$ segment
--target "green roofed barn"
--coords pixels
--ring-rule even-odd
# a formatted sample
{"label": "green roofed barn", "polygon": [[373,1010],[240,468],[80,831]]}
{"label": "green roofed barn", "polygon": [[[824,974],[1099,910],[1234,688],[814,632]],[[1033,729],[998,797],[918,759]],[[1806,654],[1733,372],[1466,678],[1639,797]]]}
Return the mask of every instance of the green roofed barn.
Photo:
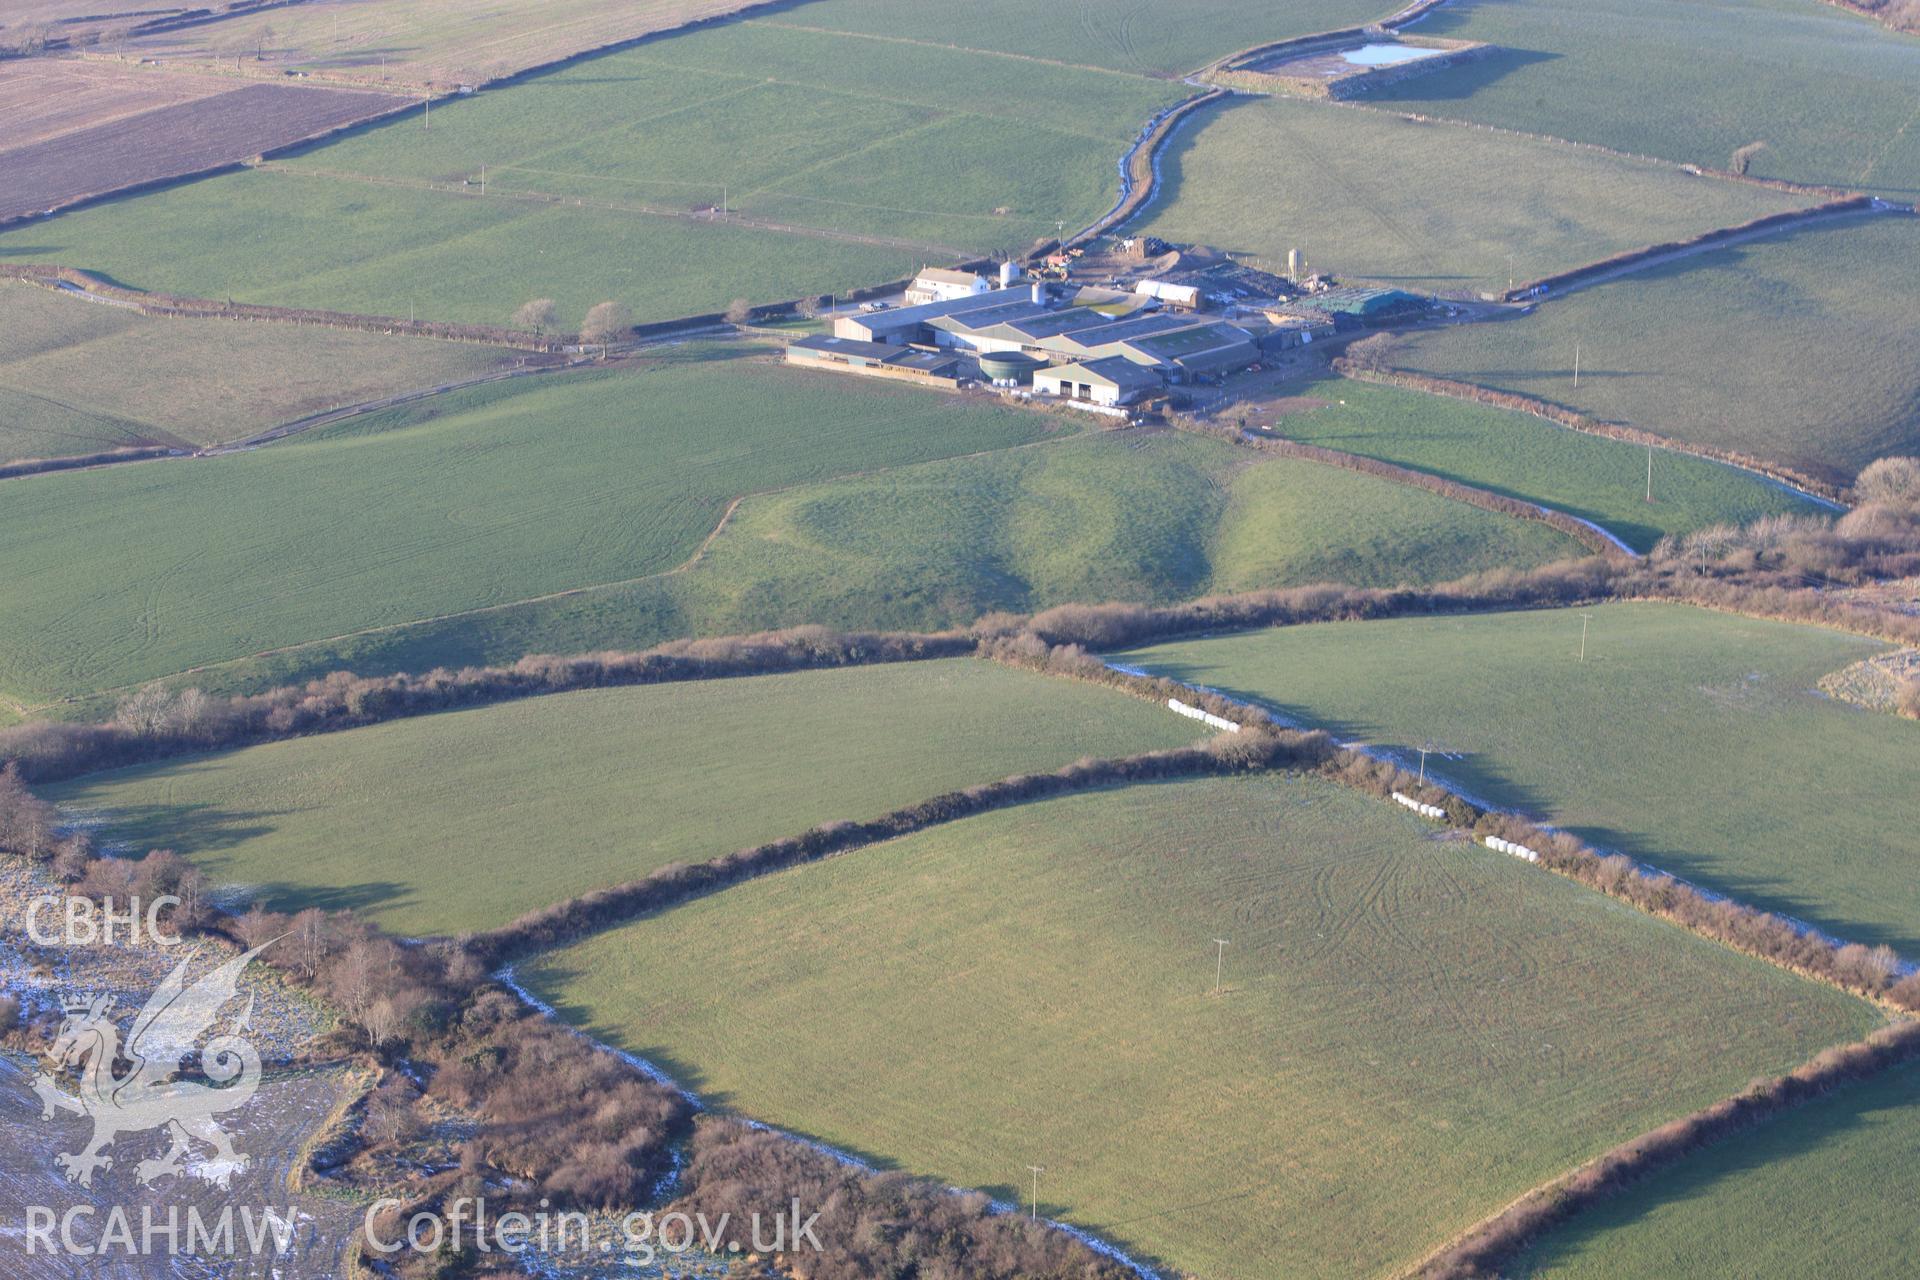
{"label": "green roofed barn", "polygon": [[1397,288],[1337,288],[1323,293],[1301,297],[1298,305],[1339,317],[1346,317],[1365,323],[1379,323],[1409,315],[1425,308],[1427,301],[1416,295]]}

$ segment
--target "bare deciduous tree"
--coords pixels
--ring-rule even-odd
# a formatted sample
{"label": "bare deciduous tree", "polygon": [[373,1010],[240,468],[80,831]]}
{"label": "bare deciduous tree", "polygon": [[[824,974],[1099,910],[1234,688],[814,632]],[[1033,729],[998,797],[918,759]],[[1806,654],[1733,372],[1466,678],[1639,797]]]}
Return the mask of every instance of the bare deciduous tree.
{"label": "bare deciduous tree", "polygon": [[1889,456],[1871,463],[1859,473],[1854,486],[1855,496],[1862,502],[1920,505],[1920,458],[1903,456]]}
{"label": "bare deciduous tree", "polygon": [[181,692],[173,702],[170,718],[172,727],[183,736],[197,739],[205,734],[213,714],[212,700],[199,688],[190,688]]}
{"label": "bare deciduous tree", "polygon": [[746,298],[737,298],[729,304],[724,314],[725,318],[729,323],[738,324],[744,324],[750,322],[753,318],[753,306]]}
{"label": "bare deciduous tree", "polygon": [[582,342],[607,343],[619,340],[631,332],[634,322],[629,308],[624,303],[611,300],[594,305],[588,312],[580,334]]}
{"label": "bare deciduous tree", "polygon": [[162,684],[154,683],[145,686],[119,703],[116,711],[115,722],[128,730],[144,734],[156,734],[170,724],[175,705],[174,696]]}
{"label": "bare deciduous tree", "polygon": [[557,308],[553,298],[537,298],[524,303],[514,312],[511,323],[516,328],[529,329],[537,333],[543,333],[554,323]]}

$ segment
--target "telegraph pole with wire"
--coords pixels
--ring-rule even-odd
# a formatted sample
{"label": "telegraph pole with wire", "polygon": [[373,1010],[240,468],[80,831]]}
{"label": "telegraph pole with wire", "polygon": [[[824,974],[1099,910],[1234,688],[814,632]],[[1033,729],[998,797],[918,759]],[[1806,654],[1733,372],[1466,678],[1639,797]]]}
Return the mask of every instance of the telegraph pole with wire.
{"label": "telegraph pole with wire", "polygon": [[1581,343],[1577,338],[1573,369],[1573,386],[1578,389],[1580,377]]}
{"label": "telegraph pole with wire", "polygon": [[1224,949],[1231,944],[1229,940],[1214,938],[1214,942],[1217,946],[1216,969],[1216,980],[1213,993],[1217,995],[1222,990],[1222,984],[1224,957]]}
{"label": "telegraph pole with wire", "polygon": [[1654,501],[1653,494],[1653,475],[1654,455],[1653,446],[1649,444],[1647,452],[1646,486],[1645,501],[1650,504]]}
{"label": "telegraph pole with wire", "polygon": [[1588,627],[1591,614],[1583,609],[1581,613],[1582,621],[1582,631],[1579,662],[1584,665],[1587,647]]}
{"label": "telegraph pole with wire", "polygon": [[1045,1171],[1045,1166],[1026,1166],[1032,1176],[1032,1198],[1030,1202],[1030,1220],[1037,1220],[1038,1179],[1040,1174]]}

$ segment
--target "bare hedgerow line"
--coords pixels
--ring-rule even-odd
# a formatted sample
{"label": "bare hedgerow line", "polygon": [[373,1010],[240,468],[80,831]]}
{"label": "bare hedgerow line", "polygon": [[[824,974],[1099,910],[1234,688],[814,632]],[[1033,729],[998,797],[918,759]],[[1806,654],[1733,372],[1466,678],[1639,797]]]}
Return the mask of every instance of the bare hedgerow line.
{"label": "bare hedgerow line", "polygon": [[490,969],[771,872],[805,864],[1009,806],[1095,789],[1179,778],[1207,777],[1253,771],[1314,768],[1334,749],[1325,733],[1294,731],[1267,724],[1261,732],[1223,734],[1201,745],[1106,759],[1085,759],[1052,772],[1021,774],[939,795],[862,822],[837,821],[701,863],[672,865],[623,885],[596,890],[523,916],[503,928],[463,938],[464,947]]}
{"label": "bare hedgerow line", "polygon": [[1550,1228],[1608,1199],[1660,1168],[1818,1097],[1843,1084],[1859,1081],[1920,1056],[1920,1022],[1904,1021],[1879,1029],[1860,1041],[1828,1049],[1787,1074],[1754,1082],[1742,1092],[1643,1133],[1526,1194],[1430,1254],[1403,1275],[1411,1280],[1496,1280],[1509,1262]]}
{"label": "bare hedgerow line", "polygon": [[[1538,865],[1722,945],[1904,1013],[1920,1013],[1920,971],[1903,977],[1903,960],[1890,948],[1844,943],[1808,932],[1787,918],[1726,898],[1711,896],[1671,876],[1644,868],[1626,856],[1607,853],[1566,832],[1546,829],[1520,815],[1485,809],[1434,781],[1425,781],[1387,761],[1330,742],[1311,768],[1334,781],[1384,799],[1403,794],[1443,810],[1449,828],[1477,840],[1492,836],[1538,851]],[[1231,701],[1173,679],[1118,670],[1074,644],[1051,644],[1041,636],[1027,631],[982,646],[984,656],[1031,671],[1106,686],[1160,704],[1172,696],[1247,724],[1254,739],[1285,732],[1258,708]]]}
{"label": "bare hedgerow line", "polygon": [[959,656],[1026,630],[1050,642],[1109,649],[1192,633],[1402,616],[1554,607],[1609,600],[1657,599],[1775,620],[1831,627],[1900,644],[1920,644],[1920,618],[1810,585],[1853,585],[1920,574],[1920,508],[1876,500],[1831,523],[1817,517],[1769,517],[1743,529],[1712,529],[1662,543],[1643,559],[1590,557],[1525,571],[1493,570],[1432,587],[1361,588],[1330,584],[1253,591],[1162,606],[1122,603],[1061,605],[1033,615],[988,614],[964,632],[843,632],[812,626],[743,636],[669,642],[644,651],[528,656],[511,665],[372,677],[341,670],[305,683],[223,698],[151,685],[127,698],[106,723],[39,722],[0,731],[0,763],[14,761],[28,781],[60,780],[104,768],[359,726],[417,714],[570,690]]}
{"label": "bare hedgerow line", "polygon": [[1626,544],[1597,524],[1544,505],[1515,498],[1435,474],[1375,458],[1279,437],[1250,437],[1238,426],[1175,415],[1173,424],[1179,429],[1224,439],[1235,445],[1270,455],[1297,459],[1368,475],[1513,518],[1542,523],[1581,544],[1587,551],[1602,555],[1637,555]]}
{"label": "bare hedgerow line", "polygon": [[1536,397],[1384,365],[1367,338],[1332,363],[1334,371],[1344,377],[1459,399],[1535,416],[1568,429],[1608,439],[1681,452],[1740,468],[1804,491],[1831,502],[1847,502],[1849,491],[1781,464],[1770,462],[1735,450],[1684,441],[1644,429],[1603,422],[1563,405]]}

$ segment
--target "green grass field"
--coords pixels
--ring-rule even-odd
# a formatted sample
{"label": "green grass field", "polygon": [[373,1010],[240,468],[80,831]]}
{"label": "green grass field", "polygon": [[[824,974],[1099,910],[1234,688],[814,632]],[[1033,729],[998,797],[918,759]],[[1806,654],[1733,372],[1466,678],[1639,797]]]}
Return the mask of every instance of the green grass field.
{"label": "green grass field", "polygon": [[[1409,334],[1389,357],[1391,363],[1540,397],[1688,442],[1728,448],[1782,462],[1843,485],[1877,456],[1920,451],[1920,372],[1911,356],[1920,328],[1912,300],[1920,289],[1920,226],[1904,218],[1832,224],[1725,249],[1616,280],[1554,300],[1523,320]],[[1580,386],[1571,385],[1575,341],[1583,355]]]}
{"label": "green grass field", "polygon": [[1668,605],[1629,604],[1593,609],[1587,661],[1578,662],[1582,617],[1570,610],[1295,627],[1150,647],[1125,658],[1150,669],[1261,700],[1285,714],[1400,753],[1431,738],[1453,755],[1429,761],[1441,777],[1493,803],[1540,813],[1588,838],[1750,903],[1790,914],[1847,938],[1920,952],[1920,894],[1913,877],[1912,783],[1920,726],[1829,699],[1814,688],[1819,677],[1885,647],[1855,636]]}
{"label": "green grass field", "polygon": [[836,819],[859,820],[956,788],[1092,756],[1122,755],[1192,742],[1202,730],[1148,703],[971,659],[950,660],[563,694],[437,715],[93,776],[48,791],[59,803],[108,815],[102,838],[187,852],[219,883],[253,886],[275,907],[351,908],[400,933],[448,933],[487,927],[590,889],[635,879],[670,863],[702,861]]}
{"label": "green grass field", "polygon": [[[650,1058],[719,1105],[909,1169],[1018,1200],[1030,1165],[1043,1165],[1040,1207],[1183,1274],[1287,1278],[1382,1276],[1518,1193],[1611,1143],[1860,1032],[1877,1020],[1869,1007],[1713,946],[1560,879],[1468,844],[1434,842],[1427,827],[1388,804],[1319,781],[1264,778],[1155,785],[1023,805],[745,884],[553,954],[522,977],[588,1033]],[[1216,937],[1227,938],[1224,992],[1213,995]]]}
{"label": "green grass field", "polygon": [[1433,13],[1415,28],[1421,36],[1473,39],[1501,46],[1498,54],[1379,89],[1368,100],[1389,108],[1457,118],[1608,146],[1627,152],[1727,168],[1737,149],[1764,144],[1749,160],[1753,174],[1854,188],[1910,199],[1920,190],[1920,38],[1893,34],[1869,19],[1803,0],[1461,0]]}
{"label": "green grass field", "polygon": [[1421,123],[1333,104],[1278,97],[1234,100],[1178,133],[1163,162],[1164,192],[1150,209],[1142,228],[1176,242],[1195,241],[1258,257],[1282,271],[1289,250],[1300,249],[1315,270],[1447,294],[1478,295],[1653,243],[1676,239],[1812,203],[1812,198],[1690,176],[1676,167],[1439,122]]}
{"label": "green grass field", "polygon": [[59,457],[147,441],[201,445],[225,443],[310,414],[511,367],[518,354],[504,349],[314,327],[153,318],[16,283],[0,283],[0,305],[8,316],[0,331],[0,421],[0,458]]}
{"label": "green grass field", "polygon": [[1083,435],[1022,449],[909,466],[748,499],[688,570],[324,643],[197,673],[191,681],[211,689],[255,688],[346,667],[365,672],[510,661],[529,651],[568,652],[642,645],[683,635],[735,633],[797,623],[918,629],[969,623],[991,609],[1026,611],[1072,601],[1125,599],[1168,602],[1211,592],[1329,580],[1382,585],[1447,579],[1486,568],[1539,564],[1581,553],[1578,545],[1555,531],[1373,478],[1299,461],[1257,461],[1223,443],[1184,434]]}
{"label": "green grass field", "polygon": [[1541,1280],[1657,1280],[1680,1275],[1706,1280],[1745,1280],[1757,1276],[1846,1276],[1869,1280],[1903,1280],[1920,1243],[1911,1208],[1920,1189],[1912,1154],[1920,1141],[1920,1070],[1909,1065],[1810,1103],[1745,1134],[1698,1152],[1548,1234],[1509,1274]]}
{"label": "green grass field", "polygon": [[[0,237],[0,255],[95,268],[141,288],[372,313],[502,323],[529,297],[553,297],[566,327],[602,298],[622,298],[643,321],[721,310],[736,296],[763,303],[901,277],[929,258],[1026,249],[1036,238],[1091,221],[1116,198],[1116,160],[1149,116],[1189,91],[1163,81],[857,37],[733,23],[591,59],[435,109],[430,129],[418,115],[359,131],[278,162],[274,171],[245,172],[84,210]],[[800,230],[792,233],[641,212],[721,205],[741,215]]]}
{"label": "green grass field", "polygon": [[790,372],[693,348],[631,371],[574,373],[479,387],[358,419],[250,453],[4,481],[8,518],[0,529],[0,693],[23,702],[117,686],[282,646],[668,571],[689,560],[736,496],[875,468],[1024,443],[1059,428],[1048,415],[967,404],[934,394]]}
{"label": "green grass field", "polygon": [[1334,378],[1304,387],[1303,394],[1327,402],[1320,407],[1259,421],[1281,436],[1392,462],[1562,510],[1598,523],[1639,550],[1646,551],[1662,537],[1721,522],[1744,522],[1782,512],[1814,513],[1822,509],[1757,476],[1683,454],[1661,451],[1654,459],[1655,503],[1646,502],[1646,453],[1636,446],[1561,429],[1529,415],[1375,384]]}
{"label": "green grass field", "polygon": [[1034,59],[1097,66],[1122,71],[1160,75],[1182,75],[1237,50],[1272,41],[1363,24],[1384,17],[1388,9],[1377,0],[1291,0],[1280,8],[1265,0],[1156,0],[1151,4],[1105,0],[1053,0],[1041,5],[1022,0],[970,0],[962,4],[929,4],[916,0],[817,0],[776,17],[751,19],[753,25],[811,28],[871,36],[880,40],[912,40]]}

